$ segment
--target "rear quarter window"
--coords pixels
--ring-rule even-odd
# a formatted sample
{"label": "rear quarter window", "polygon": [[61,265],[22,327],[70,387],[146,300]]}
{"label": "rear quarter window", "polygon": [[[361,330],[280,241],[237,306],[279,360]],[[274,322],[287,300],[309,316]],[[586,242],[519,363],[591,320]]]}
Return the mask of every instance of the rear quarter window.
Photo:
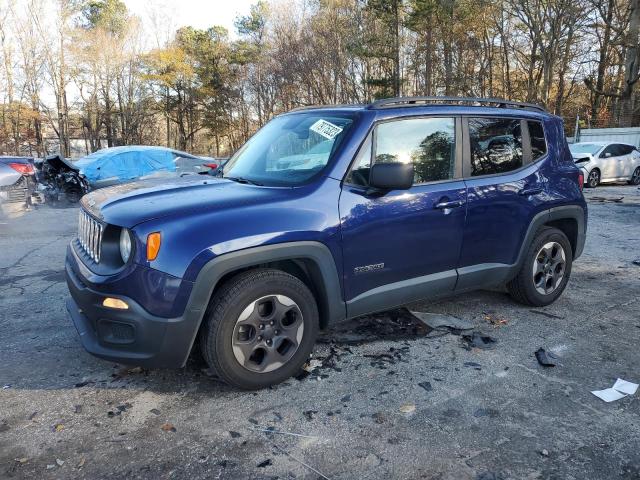
{"label": "rear quarter window", "polygon": [[532,161],[535,161],[540,158],[547,154],[547,146],[543,126],[541,122],[535,121],[527,121],[531,146]]}

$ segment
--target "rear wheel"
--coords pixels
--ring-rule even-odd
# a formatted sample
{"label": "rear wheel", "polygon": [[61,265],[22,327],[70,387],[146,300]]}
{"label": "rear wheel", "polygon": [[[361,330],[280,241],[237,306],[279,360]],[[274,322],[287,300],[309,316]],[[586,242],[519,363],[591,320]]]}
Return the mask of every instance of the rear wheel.
{"label": "rear wheel", "polygon": [[200,335],[200,347],[204,358],[213,373],[226,383],[245,389],[258,389],[279,383],[298,372],[311,353],[318,331],[319,317],[316,303],[313,295],[304,283],[294,276],[278,270],[268,269],[258,269],[242,273],[229,280],[214,295],[205,316],[203,329]]}
{"label": "rear wheel", "polygon": [[629,182],[629,184],[634,185],[640,185],[640,166],[635,169]]}
{"label": "rear wheel", "polygon": [[562,294],[570,277],[573,255],[570,243],[563,232],[555,228],[546,227],[540,230],[527,250],[525,258],[517,276],[507,284],[508,291],[514,299],[523,304],[534,306],[543,306],[551,304]]}
{"label": "rear wheel", "polygon": [[600,171],[596,168],[594,168],[589,174],[587,178],[587,185],[589,188],[593,188],[597,187],[600,182],[601,174],[600,176]]}

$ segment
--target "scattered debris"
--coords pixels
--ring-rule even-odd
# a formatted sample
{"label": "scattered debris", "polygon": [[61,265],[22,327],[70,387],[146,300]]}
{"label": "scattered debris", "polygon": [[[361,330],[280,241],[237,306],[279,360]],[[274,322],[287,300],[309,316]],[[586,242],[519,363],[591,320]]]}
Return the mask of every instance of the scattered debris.
{"label": "scattered debris", "polygon": [[239,432],[233,431],[229,431],[231,438],[238,438],[242,436]]}
{"label": "scattered debris", "polygon": [[268,459],[261,462],[258,465],[257,463],[257,468],[264,468],[272,465],[272,460],[270,459]]}
{"label": "scattered debris", "polygon": [[2,388],[3,390],[12,388],[12,385],[8,384],[4,384]]}
{"label": "scattered debris", "polygon": [[619,203],[623,203],[624,196],[622,197],[608,197],[594,196],[589,198],[589,200],[602,203],[606,202]]}
{"label": "scattered debris", "polygon": [[542,449],[540,452],[541,455],[545,456],[549,456],[549,453],[547,449]]}
{"label": "scattered debris", "polygon": [[444,314],[440,314],[424,312],[409,311],[412,315],[432,329],[442,332],[447,332],[452,330],[457,332],[466,330],[470,330],[474,328],[473,324],[469,321]]}
{"label": "scattered debris", "polygon": [[62,466],[63,466],[65,462],[64,461],[60,459],[56,459],[56,464],[61,467]]}
{"label": "scattered debris", "polygon": [[496,343],[496,339],[488,335],[481,334],[480,332],[474,331],[473,333],[469,334],[462,335],[463,348],[470,350],[473,348],[485,349],[489,349],[493,348],[494,344]]}
{"label": "scattered debris", "polygon": [[432,386],[430,382],[428,381],[424,382],[418,383],[418,387],[419,386],[428,392],[432,391]]}
{"label": "scattered debris", "polygon": [[404,308],[392,310],[363,316],[344,322],[340,322],[328,332],[319,337],[318,342],[331,344],[335,346],[340,345],[342,349],[352,353],[343,346],[358,345],[383,341],[394,341],[426,336],[433,330]]}
{"label": "scattered debris", "polygon": [[86,457],[82,457],[78,464],[77,464],[76,468],[80,469],[81,468],[83,467],[86,461]]}
{"label": "scattered debris", "polygon": [[302,434],[283,431],[277,430],[273,427],[253,427],[252,430],[259,431],[271,434],[277,434],[293,436],[297,437],[310,438],[317,439],[317,436],[306,435]]}
{"label": "scattered debris", "polygon": [[632,261],[632,265],[633,264],[637,266],[640,266],[640,259]]}
{"label": "scattered debris", "polygon": [[161,429],[166,432],[173,432],[175,433],[177,431],[173,424],[172,424],[168,422],[161,426]]}
{"label": "scattered debris", "polygon": [[121,415],[121,413],[126,412],[126,410],[132,407],[133,406],[129,403],[124,403],[126,404],[118,405],[115,410],[112,410],[107,412],[107,416],[110,418]]}
{"label": "scattered debris", "polygon": [[407,403],[402,405],[401,405],[399,409],[400,412],[403,413],[407,414],[415,412],[416,408],[416,405],[414,404]]}
{"label": "scattered debris", "polygon": [[82,413],[82,405],[75,405],[74,408],[74,413],[78,414]]}
{"label": "scattered debris", "polygon": [[30,420],[34,420],[37,415],[38,415],[38,411],[34,411],[28,418]]}
{"label": "scattered debris", "polygon": [[473,362],[464,362],[463,366],[468,367],[474,368],[474,369],[479,371],[481,370],[481,366],[479,363]]}
{"label": "scattered debris", "polygon": [[555,363],[548,358],[552,356],[552,355],[547,353],[544,348],[540,348],[535,352],[535,356],[538,362],[541,366],[548,367],[552,367],[556,366],[556,363]]}
{"label": "scattered debris", "polygon": [[505,319],[491,314],[485,314],[483,319],[492,325],[496,328],[508,324],[508,320]]}
{"label": "scattered debris", "polygon": [[340,401],[343,403],[351,401],[351,395],[349,394],[350,395],[346,395],[341,398]]}
{"label": "scattered debris", "polygon": [[590,392],[607,403],[621,399],[629,395],[634,395],[640,385],[618,378],[612,387],[607,389],[594,391]]}
{"label": "scattered debris", "polygon": [[59,423],[52,425],[52,431],[56,432],[60,432],[60,431],[64,430],[65,426],[63,425],[65,424]]}
{"label": "scattered debris", "polygon": [[381,412],[377,412],[373,414],[372,417],[377,424],[383,424],[386,420],[386,419],[385,415]]}
{"label": "scattered debris", "polygon": [[23,464],[27,462],[28,460],[28,458],[26,457],[22,457],[20,458],[15,458],[14,460],[18,463]]}
{"label": "scattered debris", "polygon": [[307,420],[311,421],[314,417],[314,415],[318,413],[316,410],[306,410],[308,411],[303,411],[303,414]]}
{"label": "scattered debris", "polygon": [[156,409],[158,408],[154,408],[149,411],[149,412],[155,415],[159,415],[161,414],[160,410]]}
{"label": "scattered debris", "polygon": [[542,310],[536,309],[530,309],[529,311],[532,313],[550,318],[555,319],[563,319],[566,317],[547,312]]}

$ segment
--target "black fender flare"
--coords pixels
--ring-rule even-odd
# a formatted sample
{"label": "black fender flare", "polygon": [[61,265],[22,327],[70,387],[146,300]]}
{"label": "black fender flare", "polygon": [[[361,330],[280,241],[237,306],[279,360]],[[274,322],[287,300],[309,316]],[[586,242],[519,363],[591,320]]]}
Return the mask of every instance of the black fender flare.
{"label": "black fender flare", "polygon": [[343,299],[339,276],[334,258],[327,246],[320,242],[314,241],[300,241],[267,245],[249,248],[223,254],[207,262],[201,269],[197,276],[183,316],[192,327],[193,333],[188,354],[191,350],[213,292],[224,276],[235,271],[267,263],[286,260],[302,260],[310,262],[314,267],[311,273],[312,279],[316,287],[320,312],[327,318],[321,319],[321,323],[326,324],[346,319],[346,307]]}
{"label": "black fender flare", "polygon": [[564,205],[550,208],[541,212],[534,216],[528,227],[527,232],[521,246],[517,260],[512,267],[513,276],[515,276],[524,260],[524,256],[535,235],[540,228],[551,221],[568,219],[575,220],[577,224],[577,230],[576,247],[573,253],[573,259],[575,260],[582,254],[586,237],[586,229],[585,208],[579,205]]}

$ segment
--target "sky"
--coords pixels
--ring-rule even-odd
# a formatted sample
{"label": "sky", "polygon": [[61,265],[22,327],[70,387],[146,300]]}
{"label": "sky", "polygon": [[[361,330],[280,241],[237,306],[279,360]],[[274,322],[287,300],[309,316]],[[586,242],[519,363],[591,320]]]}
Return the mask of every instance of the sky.
{"label": "sky", "polygon": [[[145,32],[152,37],[157,29],[153,25],[162,25],[172,32],[183,26],[191,26],[202,29],[217,25],[221,25],[227,28],[231,36],[235,36],[233,21],[237,15],[248,15],[251,5],[257,2],[257,0],[123,0],[129,10],[143,20]],[[158,39],[150,38],[152,42]],[[160,37],[166,33],[163,31]]]}

